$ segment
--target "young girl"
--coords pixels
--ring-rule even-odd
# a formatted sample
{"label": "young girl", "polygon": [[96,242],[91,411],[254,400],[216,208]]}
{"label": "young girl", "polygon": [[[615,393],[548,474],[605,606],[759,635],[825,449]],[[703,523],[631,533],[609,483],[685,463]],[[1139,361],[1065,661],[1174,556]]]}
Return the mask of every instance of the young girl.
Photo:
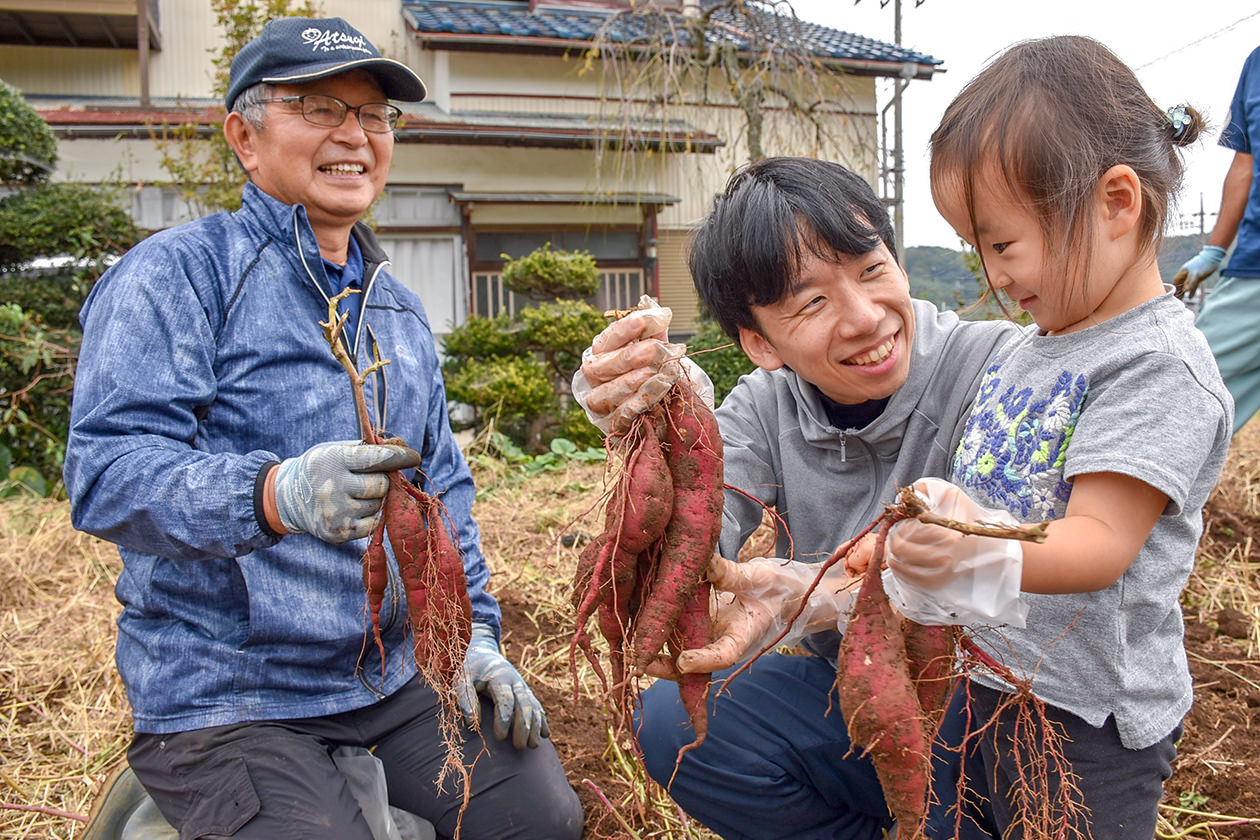
{"label": "young girl", "polygon": [[[1021,562],[1025,627],[970,628],[981,647],[1031,685],[1068,736],[1063,745],[1089,821],[1074,827],[1083,837],[1151,840],[1158,805],[1192,693],[1178,599],[1191,571],[1202,527],[1201,508],[1218,478],[1231,436],[1232,404],[1207,346],[1181,302],[1162,284],[1156,257],[1170,201],[1180,184],[1182,165],[1176,148],[1194,141],[1203,123],[1191,109],[1159,110],[1128,68],[1101,44],[1083,37],[1056,37],[1018,44],[983,70],[950,105],[932,139],[931,182],[937,208],[981,257],[989,283],[1037,322],[995,356],[978,393],[948,482],[922,480],[917,486],[954,519],[991,520],[996,508],[1025,523],[1051,519],[1044,544],[1017,543],[1010,562]],[[1010,711],[997,711],[1011,685],[977,672],[967,687],[978,727],[999,718],[966,761],[967,785],[990,801],[993,837],[1023,836],[1013,782],[1020,774],[1010,741]],[[888,537],[889,565],[896,580],[925,591],[939,590],[965,574],[990,540],[908,520],[897,525]]]}

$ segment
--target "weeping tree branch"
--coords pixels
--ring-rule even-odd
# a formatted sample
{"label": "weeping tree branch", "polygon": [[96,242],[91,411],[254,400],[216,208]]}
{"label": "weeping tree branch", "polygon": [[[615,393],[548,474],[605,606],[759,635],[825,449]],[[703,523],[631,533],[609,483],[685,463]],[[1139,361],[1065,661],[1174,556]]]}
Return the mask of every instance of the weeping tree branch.
{"label": "weeping tree branch", "polygon": [[[605,135],[596,152],[601,164],[607,147],[616,148],[617,177],[635,176],[639,159],[676,146],[697,121],[697,107],[733,110],[739,116],[738,138],[744,140],[749,161],[775,154],[824,153],[842,160],[855,139],[850,121],[841,119],[845,112],[844,69],[811,50],[807,27],[797,18],[789,0],[727,0],[702,7],[695,16],[680,15],[675,4],[647,0],[610,15],[597,32],[585,56],[583,71],[601,73],[601,119]],[[865,146],[870,139],[858,136],[855,141]]]}

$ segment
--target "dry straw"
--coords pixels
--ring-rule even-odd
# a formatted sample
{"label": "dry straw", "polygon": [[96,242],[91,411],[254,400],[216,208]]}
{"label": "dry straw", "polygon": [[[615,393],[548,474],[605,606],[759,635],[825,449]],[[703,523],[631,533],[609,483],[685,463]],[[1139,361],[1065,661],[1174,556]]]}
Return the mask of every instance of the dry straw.
{"label": "dry straw", "polygon": [[[0,500],[0,838],[66,840],[82,834],[82,821],[109,770],[121,760],[130,736],[130,717],[113,662],[117,606],[112,589],[121,565],[114,547],[72,530],[65,502],[19,499]],[[603,513],[590,507],[602,490],[601,466],[575,463],[537,474],[478,455],[479,443],[470,448],[480,490],[476,508],[496,592],[510,594],[527,616],[504,639],[510,654],[554,710],[553,729],[563,716],[558,704],[571,703],[575,690],[568,655],[571,610],[568,599],[576,552],[561,540],[598,532]],[[1186,617],[1214,623],[1223,608],[1235,609],[1252,619],[1244,657],[1254,663],[1260,644],[1260,456],[1260,422],[1254,422],[1237,437],[1226,472],[1211,503],[1198,567],[1185,596]],[[594,733],[595,755],[584,747],[566,747],[571,768],[586,760],[585,769],[571,772],[571,782],[584,793],[591,836],[698,839],[712,837],[680,813],[629,757],[629,744],[609,739],[606,727]],[[1213,815],[1182,814],[1165,808],[1161,837],[1209,838],[1245,836],[1210,827]],[[587,667],[576,678],[578,703],[599,705],[602,689]],[[553,733],[560,744],[582,718],[573,714],[569,732]],[[758,536],[764,553],[772,534]]]}

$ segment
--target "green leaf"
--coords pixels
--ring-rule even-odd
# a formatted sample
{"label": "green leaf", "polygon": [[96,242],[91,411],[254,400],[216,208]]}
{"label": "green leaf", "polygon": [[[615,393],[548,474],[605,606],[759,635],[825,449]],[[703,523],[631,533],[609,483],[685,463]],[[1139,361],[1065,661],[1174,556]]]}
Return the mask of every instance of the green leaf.
{"label": "green leaf", "polygon": [[572,456],[577,453],[577,446],[571,441],[565,438],[557,437],[551,441],[550,448],[551,452],[559,456]]}
{"label": "green leaf", "polygon": [[8,480],[13,484],[25,489],[32,494],[41,497],[47,496],[49,491],[49,483],[39,471],[30,466],[18,466],[9,471]]}

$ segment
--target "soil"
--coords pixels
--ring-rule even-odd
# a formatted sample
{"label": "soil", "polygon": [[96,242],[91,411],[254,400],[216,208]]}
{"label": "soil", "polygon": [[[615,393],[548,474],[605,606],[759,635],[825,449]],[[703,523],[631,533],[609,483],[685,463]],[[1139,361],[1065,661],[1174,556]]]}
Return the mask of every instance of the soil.
{"label": "soil", "polygon": [[[548,681],[531,681],[531,688],[546,709],[552,740],[565,767],[570,783],[578,794],[586,814],[584,838],[625,838],[629,836],[618,824],[607,803],[601,800],[600,794],[610,802],[624,803],[636,798],[629,780],[614,775],[608,756],[609,744],[604,710],[583,696],[576,704],[572,691],[555,688]],[[524,652],[521,640],[532,646],[543,645],[543,653],[558,653],[567,662],[568,648],[562,641],[572,629],[556,625],[550,611],[538,610],[512,593],[496,594],[503,612],[502,622],[505,653],[511,661],[519,661]]]}
{"label": "soil", "polygon": [[[1260,809],[1260,663],[1245,658],[1245,642],[1220,631],[1224,629],[1245,636],[1252,628],[1229,624],[1238,617],[1227,613],[1214,623],[1187,621],[1186,644],[1195,685],[1195,703],[1185,722],[1173,779],[1166,788],[1165,803],[1190,810],[1237,816],[1248,821],[1234,826],[1225,820],[1178,814],[1174,824],[1183,830],[1208,822],[1217,837],[1241,840],[1260,836],[1260,831],[1253,822]],[[594,788],[614,803],[634,798],[628,781],[612,774],[604,713],[585,699],[575,705],[572,694],[539,681],[532,686],[547,710],[553,740],[586,812],[586,838],[627,838]],[[498,596],[503,610],[503,623],[509,659],[521,655],[519,639],[563,639],[564,628],[550,625],[546,613],[507,594]]]}
{"label": "soil", "polygon": [[[1186,615],[1186,646],[1195,687],[1195,702],[1185,721],[1173,777],[1166,785],[1160,837],[1217,838],[1231,840],[1260,837],[1260,718],[1260,661],[1249,655],[1249,640],[1258,634],[1252,614],[1225,606],[1201,620]],[[540,681],[531,684],[548,711],[552,738],[585,809],[587,838],[661,837],[659,815],[643,808],[642,778],[636,783],[614,773],[605,713],[586,697],[575,704],[573,691]],[[538,609],[523,595],[509,591],[496,593],[503,609],[504,640],[509,658],[519,662],[528,647],[533,656],[555,654],[567,662],[568,626],[561,626],[554,610]],[[1229,530],[1222,527],[1210,509],[1207,522],[1218,547],[1222,541],[1244,546],[1240,555],[1250,561],[1256,522],[1246,522],[1241,530],[1237,517],[1229,517]],[[613,808],[629,819],[636,833],[630,833],[612,813]],[[686,837],[708,836],[692,822]],[[1249,591],[1260,589],[1260,580],[1251,579]],[[657,788],[658,804],[666,800]],[[677,820],[688,821],[679,810]]]}
{"label": "soil", "polygon": [[[1220,630],[1244,631],[1241,627],[1230,628],[1230,614],[1212,624],[1196,621],[1187,622],[1186,645],[1195,686],[1195,703],[1187,718],[1172,781],[1166,786],[1166,805],[1254,819],[1260,814],[1260,663],[1245,658],[1245,642]],[[1212,828],[1221,838],[1255,838],[1260,836],[1260,827],[1254,824],[1227,825],[1231,820],[1213,820],[1181,814],[1177,824],[1183,828],[1201,822],[1217,822]]]}

